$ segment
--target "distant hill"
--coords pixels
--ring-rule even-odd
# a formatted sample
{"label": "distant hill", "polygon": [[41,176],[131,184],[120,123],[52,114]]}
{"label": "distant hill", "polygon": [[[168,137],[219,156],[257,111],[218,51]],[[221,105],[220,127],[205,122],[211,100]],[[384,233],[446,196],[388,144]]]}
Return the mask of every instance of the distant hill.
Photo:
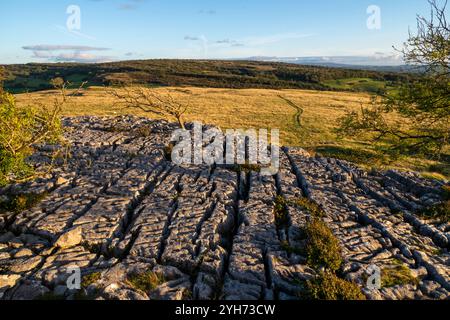
{"label": "distant hill", "polygon": [[409,65],[403,64],[403,61],[396,56],[392,55],[380,55],[376,56],[323,56],[301,57],[270,57],[260,56],[247,58],[251,61],[266,62],[279,62],[303,65],[353,69],[387,72],[413,72],[417,70],[417,68]]}
{"label": "distant hill", "polygon": [[[298,89],[363,91],[376,92],[383,91],[383,87],[391,87],[410,78],[410,74],[394,72],[329,67],[325,66],[308,66],[290,63],[249,61],[213,60],[139,60],[96,64],[81,64],[73,63],[5,65],[8,76],[4,87],[11,92],[17,93],[50,89],[50,80],[56,77],[61,77],[70,82],[75,86],[79,86],[82,82],[87,81],[89,86],[98,85],[111,85],[121,82],[130,82],[153,86],[183,86],[229,88],[256,88],[279,89],[283,88]],[[352,86],[348,79],[364,79],[365,85]],[[351,85],[341,86],[333,85],[333,80],[342,81]]]}

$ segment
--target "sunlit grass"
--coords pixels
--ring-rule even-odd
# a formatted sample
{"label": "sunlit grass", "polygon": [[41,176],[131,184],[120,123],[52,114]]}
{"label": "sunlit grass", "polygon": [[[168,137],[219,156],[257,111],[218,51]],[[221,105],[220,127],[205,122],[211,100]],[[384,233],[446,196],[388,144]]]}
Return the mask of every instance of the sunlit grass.
{"label": "sunlit grass", "polygon": [[[365,167],[390,168],[426,172],[428,177],[434,175],[441,178],[450,178],[450,171],[448,162],[405,156],[395,161],[391,161],[381,154],[369,142],[362,139],[338,139],[334,131],[339,123],[339,119],[349,111],[360,110],[361,106],[367,105],[371,99],[370,95],[363,93],[339,92],[329,92],[305,90],[239,89],[226,89],[182,87],[184,88],[156,88],[161,93],[169,92],[175,98],[189,103],[191,107],[185,117],[187,121],[197,121],[218,126],[223,129],[276,128],[280,129],[282,145],[293,146],[300,146],[323,155],[349,160]],[[91,87],[78,96],[72,97],[62,111],[65,116],[91,115],[110,116],[128,114],[151,117],[157,119],[161,117],[133,109],[126,109],[116,104],[112,96],[108,94],[105,87]],[[18,103],[41,102],[45,104],[52,104],[54,91],[43,91],[34,93],[17,95]],[[281,96],[290,100],[303,110],[300,127],[295,118],[298,111],[279,97]],[[394,116],[391,121],[399,121]]]}

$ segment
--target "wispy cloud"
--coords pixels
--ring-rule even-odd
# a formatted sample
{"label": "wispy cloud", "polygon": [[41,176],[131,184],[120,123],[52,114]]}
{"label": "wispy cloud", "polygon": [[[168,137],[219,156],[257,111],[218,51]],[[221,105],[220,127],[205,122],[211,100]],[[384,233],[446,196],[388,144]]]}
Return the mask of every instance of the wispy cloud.
{"label": "wispy cloud", "polygon": [[[122,0],[120,4],[118,5],[118,9],[126,11],[127,10],[135,10],[139,8],[139,4],[147,0]],[[104,0],[89,0],[92,2],[104,2]]]}
{"label": "wispy cloud", "polygon": [[200,41],[201,39],[200,37],[187,35],[184,38],[184,40],[189,41]]}
{"label": "wispy cloud", "polygon": [[25,50],[42,51],[52,51],[67,50],[86,51],[101,51],[110,50],[109,48],[97,47],[88,46],[66,45],[33,45],[29,46],[24,46],[21,48]]}
{"label": "wispy cloud", "polygon": [[114,60],[113,57],[94,54],[93,51],[104,51],[109,50],[108,48],[98,47],[85,46],[71,45],[30,45],[21,47],[25,50],[32,51],[33,53],[33,58],[42,59],[55,62],[77,62],[90,63],[110,61]]}
{"label": "wispy cloud", "polygon": [[201,11],[200,9],[198,13],[200,14],[213,15],[215,15],[217,13],[216,10],[211,9],[207,9],[207,10],[202,9]]}
{"label": "wispy cloud", "polygon": [[[314,36],[314,34],[308,34],[296,32],[249,37],[238,39],[227,38],[209,41],[205,36],[185,35],[184,40],[189,41],[195,44],[190,46],[182,51],[184,56],[189,55],[196,57],[201,52],[203,57],[207,56],[209,52],[214,57],[245,57],[245,55],[252,54],[256,55],[263,54],[267,48],[274,47],[274,45],[284,41],[290,41]],[[191,49],[191,54],[187,53]]]}
{"label": "wispy cloud", "polygon": [[219,40],[214,42],[219,45],[224,45],[233,47],[237,47],[244,46],[244,44],[239,42],[240,41],[229,39],[222,39],[224,40]]}
{"label": "wispy cloud", "polygon": [[58,55],[49,58],[57,62],[70,62],[91,63],[96,63],[112,61],[115,59],[113,57],[105,56],[99,56],[94,54],[75,52],[73,53],[62,53]]}
{"label": "wispy cloud", "polygon": [[119,7],[120,10],[135,10],[139,8],[139,3],[143,2],[145,0],[129,0],[125,2],[120,4]]}

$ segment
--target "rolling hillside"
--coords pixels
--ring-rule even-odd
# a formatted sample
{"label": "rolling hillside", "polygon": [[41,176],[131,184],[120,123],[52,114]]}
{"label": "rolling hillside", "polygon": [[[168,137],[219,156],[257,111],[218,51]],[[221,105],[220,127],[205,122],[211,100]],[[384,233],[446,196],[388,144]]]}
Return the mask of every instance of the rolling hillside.
{"label": "rolling hillside", "polygon": [[[49,81],[56,77],[62,77],[77,87],[84,81],[88,81],[88,86],[109,85],[120,82],[130,82],[156,86],[183,86],[246,89],[253,88],[276,89],[302,89],[371,92],[381,92],[386,88],[407,80],[412,76],[404,73],[357,70],[316,66],[305,66],[293,64],[271,62],[239,61],[189,60],[143,60],[96,64],[79,64],[69,63],[45,64],[6,65],[7,77],[4,88],[14,93],[19,93],[51,89]],[[353,78],[366,79],[375,84],[371,86],[342,86],[330,85],[330,81],[346,81]]]}

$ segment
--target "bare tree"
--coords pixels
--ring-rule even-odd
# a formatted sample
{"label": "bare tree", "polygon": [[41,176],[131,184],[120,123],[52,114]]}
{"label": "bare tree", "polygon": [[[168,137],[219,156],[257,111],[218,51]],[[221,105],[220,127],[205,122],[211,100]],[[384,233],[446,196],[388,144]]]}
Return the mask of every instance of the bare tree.
{"label": "bare tree", "polygon": [[75,96],[79,93],[88,82],[86,81],[82,82],[78,89],[69,95],[67,93],[67,91],[72,84],[71,82],[67,81],[60,77],[58,77],[51,80],[50,83],[53,87],[59,91],[64,103],[66,102],[68,96]]}
{"label": "bare tree", "polygon": [[174,98],[170,93],[161,93],[153,89],[139,86],[123,85],[118,89],[112,89],[107,91],[119,101],[117,102],[127,108],[135,108],[154,115],[166,117],[173,117],[178,123],[181,128],[185,129],[184,115],[190,107],[189,102],[182,102],[178,99]]}

